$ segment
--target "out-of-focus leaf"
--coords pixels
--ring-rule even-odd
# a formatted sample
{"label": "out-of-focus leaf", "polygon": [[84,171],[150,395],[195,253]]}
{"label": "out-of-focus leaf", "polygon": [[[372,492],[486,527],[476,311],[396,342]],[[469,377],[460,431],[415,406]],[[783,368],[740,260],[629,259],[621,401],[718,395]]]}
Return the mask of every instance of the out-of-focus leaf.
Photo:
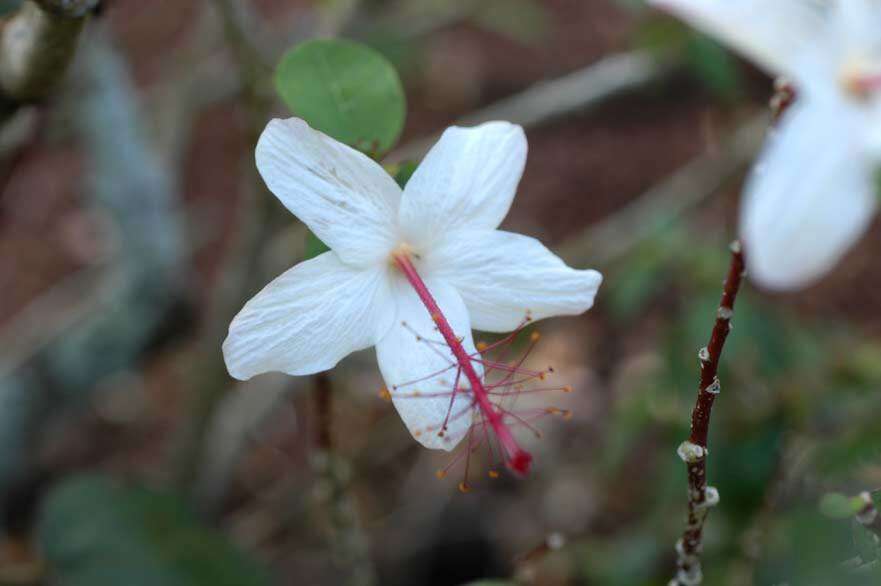
{"label": "out-of-focus leaf", "polygon": [[266,586],[271,582],[263,568],[240,552],[219,535],[204,527],[182,501],[171,494],[120,484],[103,476],[81,476],[67,480],[50,492],[40,512],[37,536],[56,582],[68,586],[201,586]]}
{"label": "out-of-focus leaf", "polygon": [[711,455],[709,461],[712,479],[710,483],[719,487],[722,497],[720,508],[735,521],[746,520],[764,504],[765,494],[772,482],[776,471],[782,446],[782,423],[772,419],[764,422],[762,426],[737,432],[727,431],[718,420],[711,430]]}
{"label": "out-of-focus leaf", "polygon": [[304,256],[304,260],[309,260],[318,256],[330,250],[330,248],[313,233],[309,230],[306,235],[306,239]]}
{"label": "out-of-focus leaf", "polygon": [[685,47],[684,55],[686,62],[703,82],[714,92],[724,98],[733,99],[739,96],[742,85],[742,81],[736,60],[725,48],[708,37],[701,35],[693,35]]}
{"label": "out-of-focus leaf", "polygon": [[394,178],[398,184],[403,190],[410,178],[418,167],[418,163],[413,161],[406,161],[389,166],[387,170]]}
{"label": "out-of-focus leaf", "polygon": [[278,93],[291,110],[315,128],[339,140],[374,156],[384,153],[395,144],[403,127],[406,111],[404,90],[396,70],[379,52],[360,44],[340,39],[319,39],[300,44],[286,53],[276,69],[275,82]]}
{"label": "out-of-focus leaf", "polygon": [[578,545],[579,557],[582,563],[582,572],[588,583],[609,586],[627,586],[648,584],[645,578],[651,574],[654,567],[658,562],[663,544],[644,535],[630,535],[614,540],[608,540],[593,542],[583,542]]}
{"label": "out-of-focus leaf", "polygon": [[862,584],[859,580],[851,580],[850,572],[842,567],[842,562],[854,556],[848,524],[826,519],[815,510],[798,510],[778,514],[772,528],[763,539],[762,558],[757,569],[754,584],[797,584],[801,586],[818,586]]}
{"label": "out-of-focus leaf", "polygon": [[485,0],[476,4],[477,8],[471,17],[472,21],[482,27],[505,36],[522,43],[535,43],[546,39],[551,29],[551,18],[544,6],[535,0]]}
{"label": "out-of-focus leaf", "polygon": [[819,505],[820,512],[827,517],[834,519],[848,519],[853,517],[860,511],[864,504],[861,498],[849,496],[839,493],[827,493],[822,498]]}

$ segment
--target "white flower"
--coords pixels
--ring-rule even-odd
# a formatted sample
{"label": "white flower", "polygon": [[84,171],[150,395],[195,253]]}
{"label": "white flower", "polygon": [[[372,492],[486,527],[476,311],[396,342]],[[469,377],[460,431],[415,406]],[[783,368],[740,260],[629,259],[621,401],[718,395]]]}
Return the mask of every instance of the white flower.
{"label": "white flower", "polygon": [[[470,328],[494,332],[513,331],[529,314],[532,319],[580,314],[591,307],[602,277],[597,271],[571,269],[535,239],[496,229],[508,212],[525,165],[527,146],[522,128],[505,122],[492,122],[473,128],[450,127],[416,170],[403,192],[381,166],[366,156],[310,128],[302,119],[271,120],[256,148],[256,164],[269,189],[332,250],[288,270],[249,301],[233,321],[222,351],[230,374],[241,380],[272,370],[301,376],[330,369],[349,353],[375,345],[380,369],[397,409],[411,433],[428,448],[452,449],[471,427],[472,394],[458,393],[451,409],[451,390],[463,365],[453,354],[456,344],[471,356],[476,352]],[[463,373],[456,388],[469,389],[484,376],[479,361],[472,362],[474,381]],[[419,379],[419,399],[393,392],[397,386]],[[444,435],[423,432],[435,429],[452,412]],[[445,323],[455,334],[452,344],[442,344]],[[420,282],[439,307],[429,309]]]}
{"label": "white flower", "polygon": [[873,0],[652,0],[653,4],[672,11],[733,46],[774,75],[782,75],[795,86],[797,98],[772,135],[748,181],[741,216],[741,235],[747,248],[747,261],[751,276],[766,287],[786,290],[810,284],[830,270],[866,229],[876,208],[875,175],[881,154],[881,2]]}

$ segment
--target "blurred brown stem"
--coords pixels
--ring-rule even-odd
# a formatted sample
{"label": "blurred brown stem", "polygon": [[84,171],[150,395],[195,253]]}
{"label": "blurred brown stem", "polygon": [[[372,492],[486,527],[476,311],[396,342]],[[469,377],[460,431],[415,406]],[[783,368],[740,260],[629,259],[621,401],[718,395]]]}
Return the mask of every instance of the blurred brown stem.
{"label": "blurred brown stem", "polygon": [[0,108],[0,121],[4,120],[14,112],[20,104],[40,100],[49,94],[64,74],[72,60],[79,35],[89,14],[98,4],[100,0],[34,0],[25,2],[17,14],[4,25],[0,37],[0,88],[3,102]]}
{"label": "blurred brown stem", "polygon": [[732,256],[715,322],[708,345],[700,350],[699,357],[701,368],[700,381],[695,406],[692,413],[691,434],[688,440],[679,445],[678,454],[687,463],[688,477],[688,511],[686,528],[676,545],[678,555],[677,573],[669,586],[694,586],[702,583],[702,572],[700,558],[703,542],[703,529],[710,508],[718,503],[719,495],[715,488],[708,486],[706,476],[707,441],[713,405],[720,390],[718,375],[718,366],[725,343],[730,332],[735,303],[745,272],[744,259],[740,243],[736,241],[731,246]]}
{"label": "blurred brown stem", "polygon": [[[229,323],[250,292],[259,263],[258,258],[264,244],[267,230],[262,229],[266,210],[266,191],[248,156],[248,181],[244,188],[244,195],[238,205],[238,223],[216,287],[217,294],[207,312],[207,325],[201,336],[203,343],[200,351],[201,357],[192,359],[207,366],[193,392],[188,425],[179,450],[178,482],[185,485],[192,484],[198,476],[197,469],[203,456],[206,433],[221,401],[232,387],[221,356],[221,345]],[[224,37],[238,68],[242,95],[246,108],[249,152],[255,147],[263,124],[272,106],[272,97],[264,83],[267,74],[258,50],[249,43],[245,24],[244,7],[226,0],[215,0],[214,3],[223,24]]]}
{"label": "blurred brown stem", "polygon": [[332,410],[331,383],[329,375],[325,372],[315,375],[315,382],[314,397],[316,412],[317,430],[316,439],[318,450],[330,451],[333,447],[332,438]]}
{"label": "blurred brown stem", "polygon": [[377,582],[369,556],[367,540],[358,522],[355,506],[348,492],[351,478],[351,464],[333,450],[333,420],[332,399],[333,391],[330,376],[326,373],[319,373],[314,378],[313,394],[316,418],[316,428],[315,449],[312,455],[312,463],[316,478],[315,500],[319,514],[324,516],[334,561],[348,576],[346,583],[352,586],[369,586]]}

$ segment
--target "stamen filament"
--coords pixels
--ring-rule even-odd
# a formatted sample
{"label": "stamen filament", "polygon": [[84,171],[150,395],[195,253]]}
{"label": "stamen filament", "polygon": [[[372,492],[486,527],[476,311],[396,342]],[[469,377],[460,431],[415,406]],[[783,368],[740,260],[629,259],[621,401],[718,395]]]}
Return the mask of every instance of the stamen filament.
{"label": "stamen filament", "polygon": [[393,254],[394,261],[413,288],[428,311],[459,365],[462,372],[469,381],[474,400],[489,426],[491,426],[500,444],[505,450],[507,457],[507,465],[514,471],[520,474],[527,474],[532,460],[531,454],[520,447],[504,420],[504,415],[495,408],[483,383],[472,364],[472,359],[458,338],[408,256],[404,253]]}

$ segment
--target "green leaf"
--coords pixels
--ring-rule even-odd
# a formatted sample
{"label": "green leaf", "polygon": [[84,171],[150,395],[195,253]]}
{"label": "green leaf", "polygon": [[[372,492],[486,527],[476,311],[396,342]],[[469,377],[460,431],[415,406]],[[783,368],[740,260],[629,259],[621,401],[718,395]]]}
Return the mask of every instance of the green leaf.
{"label": "green leaf", "polygon": [[395,180],[402,189],[405,187],[410,178],[416,170],[418,166],[418,163],[411,161],[405,161],[403,162],[388,166],[386,170]]}
{"label": "green leaf", "polygon": [[694,35],[686,45],[684,55],[686,62],[712,91],[723,98],[731,99],[738,98],[743,84],[736,60],[724,47],[708,37],[701,35]]}
{"label": "green leaf", "polygon": [[278,65],[275,78],[276,88],[282,99],[295,114],[305,120],[313,127],[340,141],[355,147],[373,156],[378,156],[393,147],[402,130],[406,113],[406,102],[403,88],[396,70],[381,54],[370,48],[350,41],[335,39],[320,39],[304,43],[287,52]]}
{"label": "green leaf", "polygon": [[104,476],[86,475],[68,479],[50,492],[40,512],[37,528],[37,537],[56,582],[68,586],[199,586],[266,586],[271,582],[264,570],[237,550],[222,537],[200,524],[197,518],[180,499],[171,494],[118,483]]}
{"label": "green leaf", "polygon": [[331,249],[313,233],[308,230],[306,237],[304,260],[309,260],[329,251]]}
{"label": "green leaf", "polygon": [[828,493],[823,496],[819,505],[821,513],[825,516],[834,519],[844,519],[851,518],[859,512],[865,504],[860,497],[851,497],[838,493]]}

